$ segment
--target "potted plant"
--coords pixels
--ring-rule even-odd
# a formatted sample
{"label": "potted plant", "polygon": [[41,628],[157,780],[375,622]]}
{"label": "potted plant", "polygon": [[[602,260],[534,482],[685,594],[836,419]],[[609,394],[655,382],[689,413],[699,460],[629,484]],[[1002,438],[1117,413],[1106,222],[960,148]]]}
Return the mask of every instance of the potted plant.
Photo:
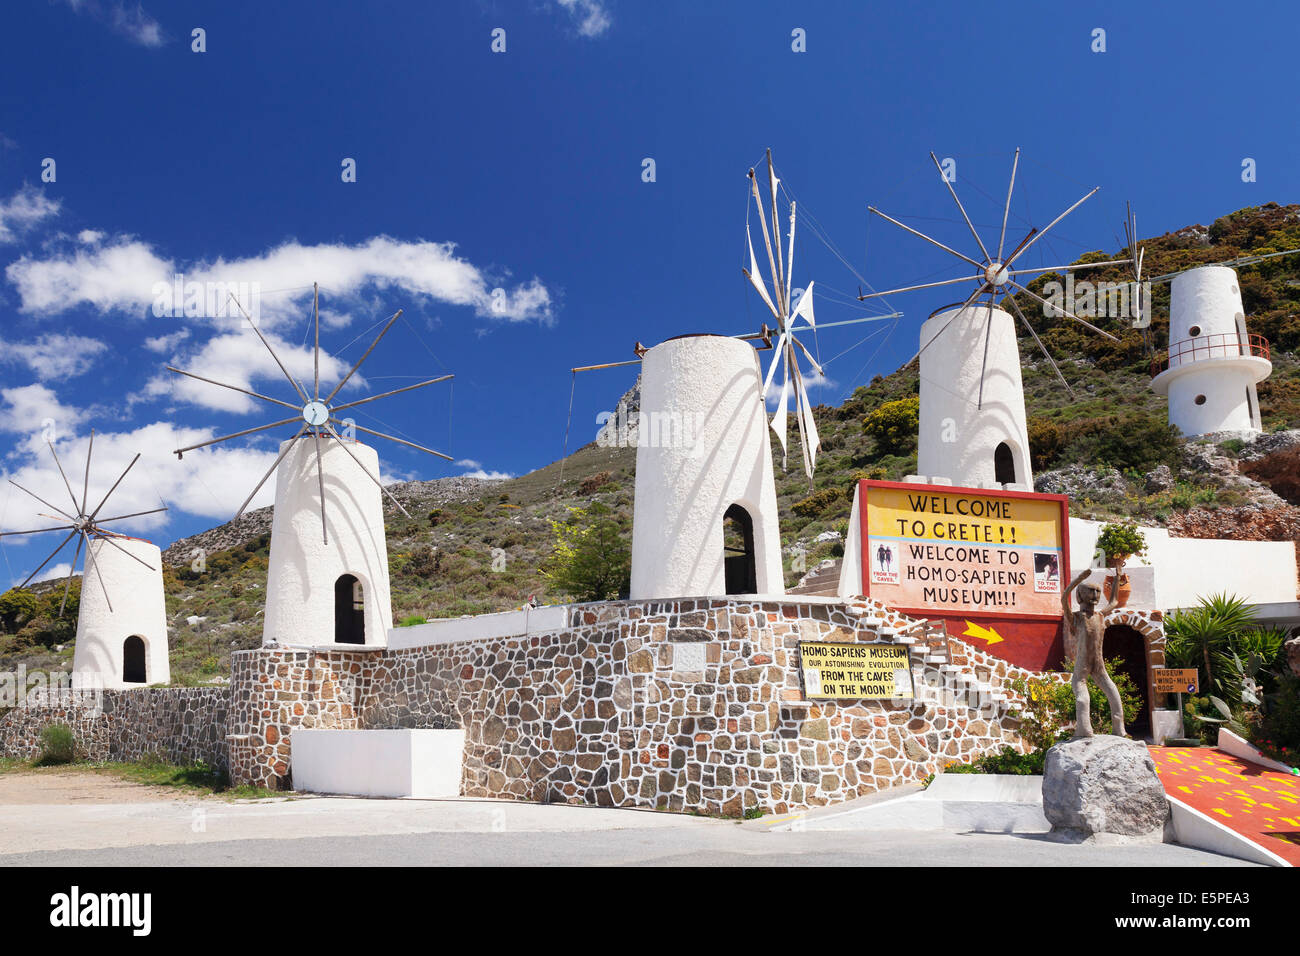
{"label": "potted plant", "polygon": [[[1097,540],[1097,547],[1104,555],[1108,566],[1120,572],[1131,556],[1144,556],[1146,549],[1146,538],[1134,521],[1109,523],[1102,527]],[[1131,594],[1131,585],[1127,574],[1118,573],[1118,586],[1113,596],[1119,607],[1125,607]],[[1103,587],[1107,600],[1112,599],[1113,578],[1106,577]]]}

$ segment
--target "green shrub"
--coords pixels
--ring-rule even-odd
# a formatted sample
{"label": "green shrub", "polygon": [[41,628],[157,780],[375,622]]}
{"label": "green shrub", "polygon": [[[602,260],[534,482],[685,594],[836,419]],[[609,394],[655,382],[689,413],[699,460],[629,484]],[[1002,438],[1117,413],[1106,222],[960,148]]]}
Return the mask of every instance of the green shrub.
{"label": "green shrub", "polygon": [[61,723],[47,725],[41,732],[41,755],[38,763],[45,765],[73,763],[76,758],[76,741],[73,731],[68,725]]}
{"label": "green shrub", "polygon": [[910,397],[884,403],[865,417],[863,423],[864,431],[873,438],[879,451],[886,454],[902,454],[914,447],[917,441],[919,425],[919,397]]}
{"label": "green shrub", "polygon": [[1251,741],[1266,755],[1293,767],[1300,766],[1300,678],[1289,672],[1278,676],[1274,693],[1266,695],[1264,712],[1249,728]]}
{"label": "green shrub", "polygon": [[1147,543],[1144,535],[1133,520],[1116,523],[1108,523],[1102,528],[1097,540],[1097,547],[1103,551],[1108,561],[1112,561],[1118,556],[1128,555],[1139,556],[1145,553]]}
{"label": "green shrub", "polygon": [[425,624],[427,621],[425,617],[418,615],[411,615],[400,620],[397,625],[399,627],[407,627]]}
{"label": "green shrub", "polygon": [[1043,775],[1046,754],[1046,750],[1037,750],[1024,755],[1009,745],[995,753],[983,755],[969,764],[955,764],[945,767],[944,773],[983,774],[1038,775]]}

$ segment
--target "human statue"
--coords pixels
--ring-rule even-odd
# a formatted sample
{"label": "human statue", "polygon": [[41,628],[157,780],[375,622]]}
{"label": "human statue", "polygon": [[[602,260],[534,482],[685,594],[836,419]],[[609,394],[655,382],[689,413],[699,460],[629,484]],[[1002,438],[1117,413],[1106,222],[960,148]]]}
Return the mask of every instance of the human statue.
{"label": "human statue", "polygon": [[[1110,705],[1113,735],[1126,737],[1122,700],[1118,689],[1106,670],[1103,657],[1104,616],[1116,606],[1115,596],[1118,592],[1119,569],[1115,568],[1111,601],[1098,612],[1096,605],[1101,596],[1099,587],[1081,583],[1090,575],[1090,569],[1086,569],[1077,575],[1062,595],[1062,605],[1064,610],[1066,653],[1073,656],[1074,662],[1071,684],[1076,702],[1076,722],[1073,739],[1093,737],[1090,713],[1090,700],[1087,682],[1090,676],[1104,692]],[[1079,610],[1072,610],[1070,594],[1077,589]]]}

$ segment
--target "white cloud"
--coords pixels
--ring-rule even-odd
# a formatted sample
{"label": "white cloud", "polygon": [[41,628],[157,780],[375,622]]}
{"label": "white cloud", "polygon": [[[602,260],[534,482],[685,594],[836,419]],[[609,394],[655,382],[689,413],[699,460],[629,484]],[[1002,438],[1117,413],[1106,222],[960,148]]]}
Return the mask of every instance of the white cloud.
{"label": "white cloud", "polygon": [[[261,392],[282,401],[294,401],[295,393],[269,351],[250,329],[238,333],[218,335],[208,340],[197,352],[180,360],[177,367],[219,382]],[[178,400],[221,411],[245,414],[257,409],[266,413],[268,421],[292,417],[294,411],[224,388],[164,370],[146,384],[143,397],[152,398],[169,395]],[[265,337],[287,369],[310,395],[314,373],[314,352],[310,346],[296,346],[264,331]],[[321,383],[331,389],[351,365],[322,351],[320,361]],[[366,384],[359,371],[349,380],[347,388],[352,389]],[[262,382],[272,383],[272,388],[262,388]]]}
{"label": "white cloud", "polygon": [[18,233],[24,231],[44,219],[56,215],[60,208],[60,203],[47,197],[43,191],[33,186],[28,185],[18,189],[8,200],[0,200],[0,243],[14,242]]}
{"label": "white cloud", "polygon": [[472,459],[462,459],[456,461],[454,464],[458,467],[473,469],[481,468],[481,463]]}
{"label": "white cloud", "polygon": [[191,333],[188,329],[183,329],[176,332],[155,337],[146,338],[144,345],[148,350],[161,354],[167,354],[173,352],[180,343],[188,339]]}
{"label": "white cloud", "polygon": [[603,0],[556,0],[560,5],[570,13],[577,23],[578,31],[582,36],[593,37],[599,36],[608,30],[612,23],[612,19],[605,8]]}
{"label": "white cloud", "polygon": [[108,244],[40,258],[25,254],[6,268],[6,276],[17,288],[22,301],[21,310],[33,314],[58,314],[84,304],[92,305],[103,314],[113,310],[141,314],[153,301],[152,290],[156,282],[169,283],[175,270],[171,261],[156,256],[149,244],[122,235]]}
{"label": "white cloud", "polygon": [[335,306],[325,320],[333,325],[344,320],[337,304],[367,305],[363,293],[395,290],[437,302],[470,307],[481,317],[509,322],[528,321],[551,322],[553,297],[538,277],[510,285],[504,272],[481,268],[457,255],[455,242],[405,241],[379,235],[353,245],[287,242],[257,256],[181,264],[158,254],[150,244],[123,234],[102,244],[22,257],[8,266],[5,274],[21,295],[21,310],[28,313],[57,313],[88,303],[103,313],[114,311],[141,315],[155,303],[155,287],[171,290],[175,274],[183,274],[185,282],[232,286],[255,283],[263,290],[300,289],[295,296],[263,295],[259,300],[262,321],[271,327],[283,321],[300,322],[313,281],[328,276],[326,295],[334,298]]}
{"label": "white cloud", "polygon": [[[98,517],[103,518],[166,507],[222,522],[229,521],[277,456],[279,441],[293,436],[289,426],[267,433],[270,437],[258,444],[254,437],[232,445],[223,444],[188,452],[179,461],[173,453],[176,448],[197,444],[219,434],[212,429],[179,427],[159,421],[122,432],[95,432],[87,507],[93,511],[138,452],[141,456],[108,500]],[[32,443],[13,454],[7,477],[64,511],[71,510],[72,501],[47,446]],[[3,520],[4,529],[40,527],[39,513],[50,510],[4,481]],[[55,442],[59,460],[72,482],[74,496],[81,496],[89,434],[81,434]],[[125,533],[140,534],[166,526],[170,515],[165,512],[110,523],[108,527]],[[273,474],[250,505],[250,509],[273,504],[275,481]]]}
{"label": "white cloud", "polygon": [[52,390],[41,383],[24,386],[0,389],[0,399],[4,400],[0,408],[0,431],[29,435],[29,444],[39,448],[44,440],[41,436],[47,422],[52,422],[56,434],[69,431],[85,418],[83,411],[62,404]]}
{"label": "white cloud", "polygon": [[491,480],[498,480],[509,479],[515,477],[512,473],[496,471],[486,471],[480,468],[472,471],[465,472],[462,477]]}
{"label": "white cloud", "polygon": [[[59,562],[45,568],[32,579],[31,583],[36,583],[51,580],[66,578],[71,570],[70,562]],[[13,586],[21,584],[26,575],[14,579]],[[50,548],[55,547],[61,538],[52,537]],[[75,549],[76,541],[69,542],[72,547],[67,550],[71,551]]]}
{"label": "white cloud", "polygon": [[79,232],[77,236],[78,241],[84,244],[97,244],[104,238],[105,233],[101,231],[90,229],[84,229]]}
{"label": "white cloud", "polygon": [[165,42],[160,24],[145,12],[140,2],[132,3],[128,0],[64,0],[75,12],[87,14],[106,25],[113,31],[135,43],[148,47],[159,47]]}
{"label": "white cloud", "polygon": [[71,378],[82,374],[93,366],[97,357],[107,350],[107,344],[96,339],[70,334],[50,333],[30,342],[20,343],[0,341],[0,362],[26,364],[40,380]]}

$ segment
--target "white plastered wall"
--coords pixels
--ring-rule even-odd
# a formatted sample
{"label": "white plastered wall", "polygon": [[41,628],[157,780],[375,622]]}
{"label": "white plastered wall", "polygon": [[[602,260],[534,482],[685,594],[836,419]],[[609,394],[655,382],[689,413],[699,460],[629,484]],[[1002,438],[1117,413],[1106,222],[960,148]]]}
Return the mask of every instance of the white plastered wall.
{"label": "white plastered wall", "polygon": [[[1200,598],[1220,593],[1235,594],[1253,604],[1295,601],[1297,587],[1295,550],[1292,542],[1246,541],[1171,537],[1166,529],[1143,527],[1148,553],[1142,558],[1133,557],[1129,563],[1137,568],[1150,567],[1154,569],[1151,584],[1143,584],[1143,594],[1138,596],[1145,604],[1145,592],[1152,592],[1151,606],[1164,610],[1196,606]],[[1069,519],[1071,572],[1075,574],[1092,563],[1102,523],[1073,517]]]}
{"label": "white plastered wall", "polygon": [[160,548],[145,540],[114,536],[114,544],[92,537],[86,554],[74,651],[73,687],[120,689],[139,685],[124,682],[124,645],[129,636],[139,636],[145,647],[145,684],[164,684],[170,681],[167,627]]}
{"label": "white plastered wall", "polygon": [[[652,348],[643,357],[637,458],[630,597],[635,599],[724,595],[723,515],[732,503],[747,509],[753,524],[757,593],[784,594],[777,509],[768,426],[757,352],[748,343],[731,338],[710,335],[675,338]],[[798,458],[798,446],[792,446],[793,460]]]}
{"label": "white plastered wall", "polygon": [[[1016,485],[1032,488],[1021,371],[1013,317],[999,308],[989,310],[987,306],[968,306],[959,316],[956,307],[936,313],[922,327],[919,340],[924,349],[920,358],[920,395],[918,473],[924,476],[941,476],[963,487],[997,487],[994,462],[996,446],[1005,442],[1013,455]],[[982,405],[979,400],[982,367],[984,383]],[[987,329],[987,365],[984,359]]]}
{"label": "white plastered wall", "polygon": [[278,466],[267,584],[263,643],[330,645],[335,643],[335,583],[342,574],[353,574],[363,586],[366,645],[383,645],[392,624],[390,584],[381,491],[347,452],[351,450],[370,474],[380,478],[377,452],[367,445],[348,441],[346,450],[334,438],[320,438],[325,490],[328,543],[323,541],[314,441],[304,435]]}

